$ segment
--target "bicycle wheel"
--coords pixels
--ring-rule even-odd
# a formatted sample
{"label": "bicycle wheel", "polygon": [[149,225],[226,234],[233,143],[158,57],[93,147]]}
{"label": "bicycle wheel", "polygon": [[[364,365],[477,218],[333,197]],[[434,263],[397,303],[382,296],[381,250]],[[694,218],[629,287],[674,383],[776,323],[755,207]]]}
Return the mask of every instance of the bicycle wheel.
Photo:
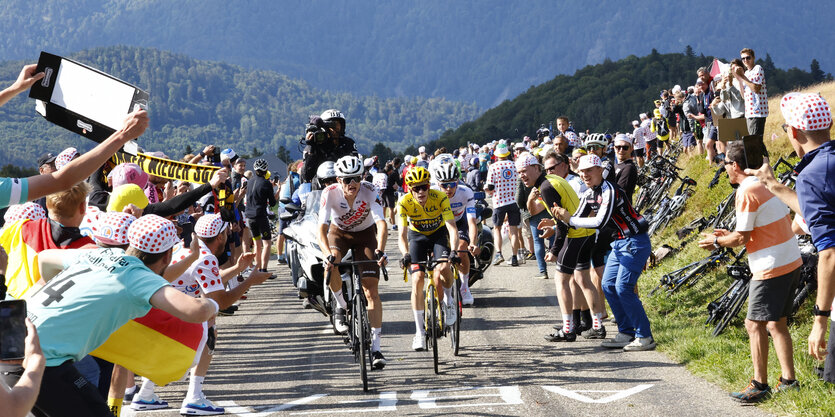
{"label": "bicycle wheel", "polygon": [[438,324],[439,318],[439,305],[434,285],[431,285],[427,294],[426,293],[427,325],[426,334],[428,338],[428,343],[432,347],[434,372],[438,375],[438,348],[437,339],[440,337]]}
{"label": "bicycle wheel", "polygon": [[458,356],[459,352],[460,338],[459,340],[461,318],[463,311],[461,297],[459,276],[457,270],[454,271],[453,296],[453,302],[457,312],[457,316],[455,321],[450,330],[450,334],[451,344],[454,356]]}
{"label": "bicycle wheel", "polygon": [[714,330],[712,334],[715,337],[722,333],[727,326],[738,314],[748,296],[748,292],[749,282],[747,281],[741,285],[734,295],[733,300],[729,309],[719,322]]}
{"label": "bicycle wheel", "polygon": [[352,306],[352,339],[355,357],[360,366],[360,373],[363,386],[363,391],[368,391],[367,361],[368,353],[368,347],[365,342],[368,337],[364,321],[364,304],[359,296],[354,295]]}

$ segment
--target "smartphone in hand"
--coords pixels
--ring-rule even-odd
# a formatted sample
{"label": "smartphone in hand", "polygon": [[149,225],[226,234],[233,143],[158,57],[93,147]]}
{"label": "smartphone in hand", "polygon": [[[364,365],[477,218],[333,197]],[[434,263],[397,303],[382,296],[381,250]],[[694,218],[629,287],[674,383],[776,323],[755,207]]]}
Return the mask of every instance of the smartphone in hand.
{"label": "smartphone in hand", "polygon": [[27,334],[27,330],[25,322],[26,314],[26,304],[25,300],[4,300],[0,302],[0,360],[16,360],[23,359],[25,355],[25,341]]}

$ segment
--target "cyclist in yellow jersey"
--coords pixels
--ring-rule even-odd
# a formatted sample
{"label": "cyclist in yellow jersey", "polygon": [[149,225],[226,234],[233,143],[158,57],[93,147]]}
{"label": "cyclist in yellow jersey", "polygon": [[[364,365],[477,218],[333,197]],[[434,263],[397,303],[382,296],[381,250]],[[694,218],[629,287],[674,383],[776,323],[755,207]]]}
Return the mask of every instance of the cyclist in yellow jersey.
{"label": "cyclist in yellow jersey", "polygon": [[[413,350],[425,350],[424,309],[424,296],[423,292],[425,272],[425,266],[419,263],[427,260],[427,251],[432,250],[435,259],[447,259],[457,263],[457,253],[449,250],[458,247],[458,232],[448,198],[445,193],[429,188],[430,174],[424,167],[415,167],[406,174],[405,180],[409,187],[409,192],[400,198],[397,205],[400,227],[399,248],[403,256],[400,263],[402,268],[409,268],[412,278],[412,292],[411,299],[416,328],[416,332],[413,342]],[[454,280],[449,261],[435,265],[434,272],[435,285],[439,292],[438,296],[445,309],[445,318],[447,326],[453,324],[457,317],[457,308],[452,303],[452,287]],[[449,305],[444,300],[450,301]]]}

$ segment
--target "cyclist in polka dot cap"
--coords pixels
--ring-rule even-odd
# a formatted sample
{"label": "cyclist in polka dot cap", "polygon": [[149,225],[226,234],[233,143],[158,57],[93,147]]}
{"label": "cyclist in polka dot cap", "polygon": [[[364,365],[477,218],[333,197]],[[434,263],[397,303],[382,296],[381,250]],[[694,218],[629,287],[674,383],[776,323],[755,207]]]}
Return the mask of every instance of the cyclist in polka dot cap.
{"label": "cyclist in polka dot cap", "polygon": [[108,212],[100,214],[98,222],[93,232],[93,237],[101,247],[119,247],[124,248],[128,246],[128,231],[130,226],[136,219],[133,215],[122,212]]}
{"label": "cyclist in polka dot cap", "polygon": [[44,219],[47,217],[44,209],[38,204],[32,202],[28,202],[23,204],[10,206],[4,215],[4,219],[7,224],[23,219],[36,220]]}
{"label": "cyclist in polka dot cap", "polygon": [[[181,276],[172,278],[171,285],[184,293],[193,297],[204,297],[216,301],[221,309],[226,309],[241,298],[250,287],[264,282],[270,273],[253,271],[246,279],[233,289],[227,291],[224,285],[229,279],[235,277],[252,264],[255,254],[251,252],[242,254],[234,266],[221,271],[217,256],[225,250],[229,224],[222,220],[220,213],[203,215],[196,223],[194,227],[198,242],[199,254],[194,262],[191,248],[180,247],[173,254],[170,268],[181,262],[193,262]],[[215,406],[204,396],[202,388],[204,378],[211,362],[211,352],[214,346],[212,342],[204,349],[198,366],[192,371],[187,395],[182,404],[181,414],[195,414],[207,412],[214,414],[223,413],[223,408]],[[144,377],[142,387],[132,402],[130,407],[136,410],[149,410],[167,408],[169,404],[154,393],[154,383]],[[208,322],[210,335],[215,335],[214,318]]]}

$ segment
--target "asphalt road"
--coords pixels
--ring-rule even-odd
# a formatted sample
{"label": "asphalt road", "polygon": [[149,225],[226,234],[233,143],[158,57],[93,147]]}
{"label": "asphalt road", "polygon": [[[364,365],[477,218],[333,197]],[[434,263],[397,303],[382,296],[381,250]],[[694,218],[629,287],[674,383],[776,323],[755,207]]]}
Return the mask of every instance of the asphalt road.
{"label": "asphalt road", "polygon": [[[453,357],[448,339],[440,340],[440,376],[433,373],[431,352],[415,352],[410,349],[414,327],[409,301],[411,284],[404,283],[394,258],[389,268],[391,281],[379,283],[384,309],[382,349],[389,363],[384,370],[371,372],[369,393],[362,392],[359,369],[341,338],[333,334],[325,317],[314,310],[303,310],[285,266],[272,266],[278,278],[251,290],[236,315],[218,318],[219,338],[215,356],[204,386],[205,395],[216,404],[225,406],[229,415],[256,416],[359,413],[363,415],[421,415],[436,414],[508,416],[600,415],[645,416],[764,415],[758,408],[740,406],[729,398],[727,393],[695,376],[657,351],[627,353],[600,347],[600,341],[579,339],[572,343],[549,343],[542,338],[559,319],[553,281],[532,278],[538,270],[532,260],[516,268],[504,265],[489,267],[486,278],[474,285],[475,306],[464,309],[460,355]],[[134,412],[126,406],[123,415],[176,416],[187,388],[187,379],[156,390],[173,407],[166,410]],[[391,236],[388,254],[398,253]],[[617,332],[613,324],[606,323],[610,336]]]}

